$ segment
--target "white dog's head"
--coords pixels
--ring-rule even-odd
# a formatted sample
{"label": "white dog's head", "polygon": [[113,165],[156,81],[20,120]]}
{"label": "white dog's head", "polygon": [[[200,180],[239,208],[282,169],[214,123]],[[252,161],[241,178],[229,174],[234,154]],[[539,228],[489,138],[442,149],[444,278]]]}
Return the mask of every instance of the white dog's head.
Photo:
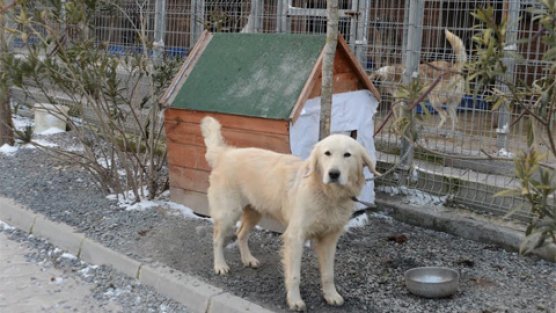
{"label": "white dog's head", "polygon": [[380,173],[376,171],[374,163],[364,147],[351,137],[344,135],[335,134],[328,137],[316,144],[308,160],[308,165],[307,176],[314,173],[318,173],[321,177],[323,184],[338,184],[344,186],[354,182],[361,186],[363,182],[363,167],[367,166],[375,175],[380,176]]}

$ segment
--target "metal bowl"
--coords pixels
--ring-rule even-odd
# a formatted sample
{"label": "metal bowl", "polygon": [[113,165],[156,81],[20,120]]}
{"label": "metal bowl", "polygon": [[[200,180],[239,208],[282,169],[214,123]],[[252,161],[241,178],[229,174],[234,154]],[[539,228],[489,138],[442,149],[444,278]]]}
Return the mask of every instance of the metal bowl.
{"label": "metal bowl", "polygon": [[449,296],[455,293],[459,286],[459,273],[453,269],[440,267],[420,267],[411,269],[405,272],[405,279],[406,285],[410,292],[418,296],[429,298],[440,298]]}

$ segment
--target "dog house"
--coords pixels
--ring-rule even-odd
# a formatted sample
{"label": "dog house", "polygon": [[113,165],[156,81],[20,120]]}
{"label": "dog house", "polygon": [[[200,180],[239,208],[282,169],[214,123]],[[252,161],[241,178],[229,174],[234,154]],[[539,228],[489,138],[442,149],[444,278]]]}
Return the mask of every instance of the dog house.
{"label": "dog house", "polygon": [[[323,49],[326,41],[325,35],[280,34],[210,33],[205,32],[201,36],[162,99],[162,103],[167,107],[164,118],[167,141],[171,197],[173,201],[184,204],[200,214],[209,215],[206,194],[210,169],[205,159],[205,148],[199,125],[202,118],[207,115],[217,118],[222,125],[222,132],[227,143],[239,147],[258,147],[307,158],[312,147],[318,140]],[[339,36],[334,64],[334,89],[331,126],[331,132],[343,132],[354,137],[367,148],[372,157],[376,156],[372,138],[373,128],[373,118],[380,96],[342,37]],[[360,197],[367,201],[374,202],[373,183],[369,181]],[[373,175],[366,170],[367,178]]]}

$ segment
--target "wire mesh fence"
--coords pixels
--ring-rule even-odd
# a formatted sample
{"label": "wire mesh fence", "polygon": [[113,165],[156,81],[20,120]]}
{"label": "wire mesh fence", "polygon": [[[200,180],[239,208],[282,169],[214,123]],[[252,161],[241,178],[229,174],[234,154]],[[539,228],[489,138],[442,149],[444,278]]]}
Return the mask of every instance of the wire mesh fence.
{"label": "wire mesh fence", "polygon": [[[433,107],[431,96],[423,106],[418,106],[415,113],[416,131],[421,141],[413,152],[413,161],[405,174],[398,172],[379,180],[383,186],[404,186],[421,190],[436,196],[447,196],[454,203],[493,213],[504,213],[519,202],[519,198],[493,198],[493,194],[502,188],[516,185],[511,157],[526,147],[527,117],[512,127],[508,127],[521,112],[505,106],[498,110],[493,110],[483,89],[474,88],[472,81],[464,93],[455,96],[454,127],[449,119],[440,128],[441,116]],[[408,59],[407,47],[419,37],[418,63],[451,64],[457,63],[454,48],[446,38],[445,28],[461,39],[467,60],[475,59],[472,40],[477,22],[471,14],[476,9],[492,5],[498,22],[504,17],[511,20],[507,45],[523,55],[523,59],[515,60],[509,68],[513,79],[531,83],[543,74],[547,64],[540,58],[547,48],[535,34],[539,29],[538,21],[533,20],[527,10],[535,1],[503,0],[339,0],[340,18],[339,29],[362,64],[370,74],[384,67],[400,65],[403,69]],[[115,5],[97,7],[90,27],[95,39],[115,55],[144,52],[155,54],[156,47],[161,47],[165,56],[185,58],[203,29],[215,32],[282,32],[320,34],[326,33],[326,0],[231,0],[227,1],[195,0],[148,0],[138,1],[118,0]],[[383,170],[399,162],[403,153],[399,136],[392,128],[392,121],[385,121],[394,103],[393,91],[400,87],[401,79],[376,81],[382,93],[375,123],[377,127],[384,122],[386,126],[375,136],[379,165]],[[437,97],[448,97],[457,94],[455,85],[447,85],[437,92]],[[415,25],[410,25],[410,15],[416,4],[423,5]],[[152,48],[139,45],[138,35],[145,35],[153,44]],[[420,74],[421,80],[435,80],[435,73]],[[409,28],[415,26],[419,36],[409,36]],[[466,79],[463,75],[455,75],[455,84]],[[521,217],[528,217],[524,211]]]}

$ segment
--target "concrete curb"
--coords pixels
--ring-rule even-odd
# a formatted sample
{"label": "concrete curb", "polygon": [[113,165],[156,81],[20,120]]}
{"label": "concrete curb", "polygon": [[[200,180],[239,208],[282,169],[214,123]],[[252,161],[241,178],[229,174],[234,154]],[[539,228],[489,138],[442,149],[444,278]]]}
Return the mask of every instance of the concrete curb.
{"label": "concrete curb", "polygon": [[[491,221],[482,219],[478,216],[466,215],[455,210],[443,207],[437,208],[430,206],[422,206],[408,205],[392,200],[377,197],[375,201],[378,207],[383,207],[392,210],[392,217],[405,223],[413,225],[432,229],[456,235],[460,237],[486,243],[492,243],[509,250],[518,251],[521,243],[525,237],[523,230],[515,229],[505,225],[495,224]],[[535,250],[531,253],[549,261],[556,262],[556,245],[551,244],[539,249]]]}
{"label": "concrete curb", "polygon": [[274,312],[256,304],[226,292],[221,289],[201,281],[194,277],[168,267],[143,264],[125,255],[108,248],[78,232],[68,225],[51,221],[43,215],[30,210],[11,199],[0,197],[0,220],[28,233],[45,238],[55,245],[77,256],[86,262],[98,265],[109,265],[131,277],[138,279],[142,283],[151,287],[161,294],[182,304],[195,313],[228,313],[251,312],[270,313]]}

